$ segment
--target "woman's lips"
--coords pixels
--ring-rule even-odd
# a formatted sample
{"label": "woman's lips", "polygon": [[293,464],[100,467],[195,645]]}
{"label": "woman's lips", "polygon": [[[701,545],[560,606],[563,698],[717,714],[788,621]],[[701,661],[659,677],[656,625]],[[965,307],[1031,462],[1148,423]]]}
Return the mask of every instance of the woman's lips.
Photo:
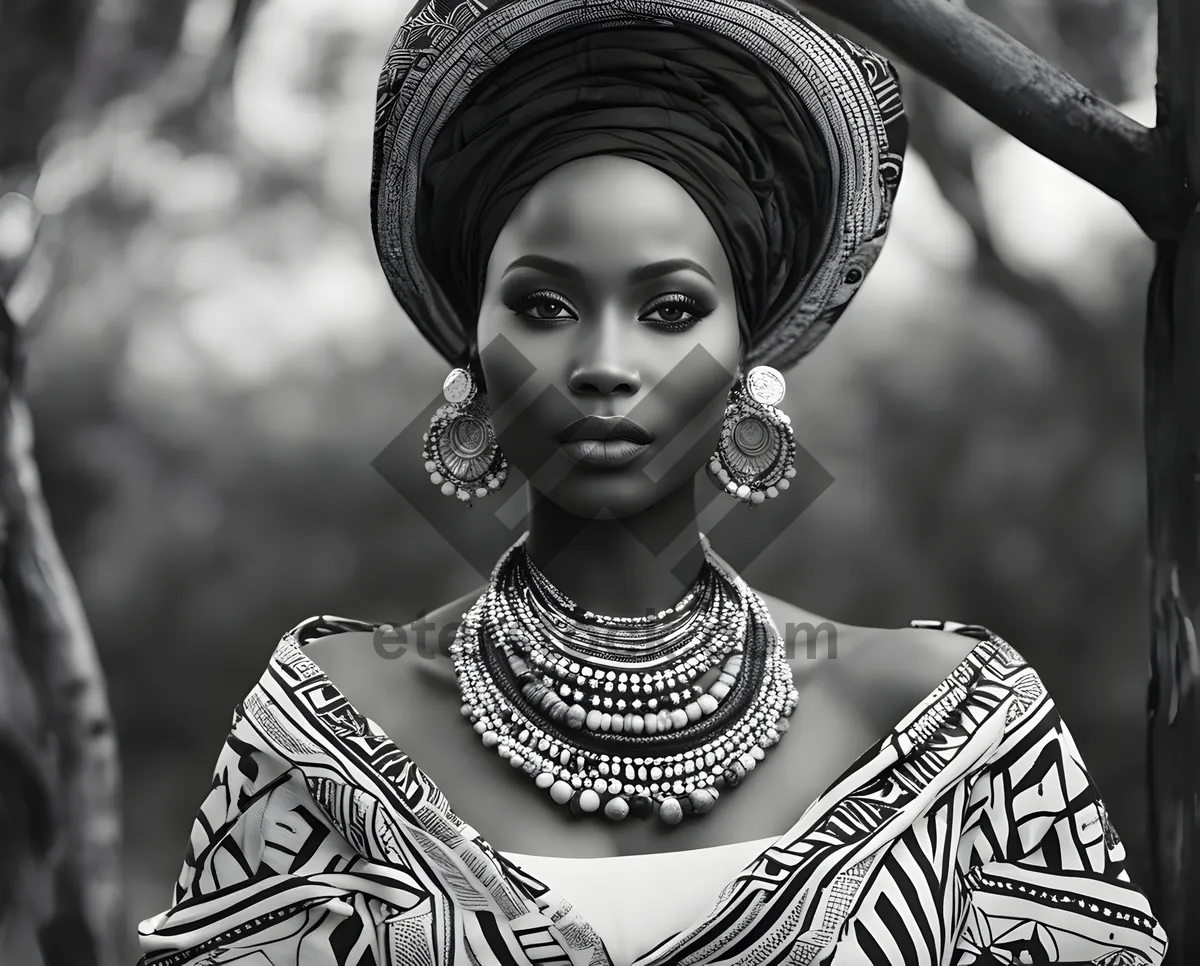
{"label": "woman's lips", "polygon": [[608,440],[594,439],[575,440],[561,444],[562,448],[571,458],[584,465],[596,467],[618,467],[634,461],[649,445],[622,438],[613,438]]}

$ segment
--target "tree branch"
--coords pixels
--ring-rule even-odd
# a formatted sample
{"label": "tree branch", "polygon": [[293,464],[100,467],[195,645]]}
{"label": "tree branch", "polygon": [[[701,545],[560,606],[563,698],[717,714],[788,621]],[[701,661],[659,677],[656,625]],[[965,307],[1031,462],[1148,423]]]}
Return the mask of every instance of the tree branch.
{"label": "tree branch", "polygon": [[804,0],[808,4],[855,27],[888,48],[895,57],[941,85],[1025,144],[1099,188],[1124,206],[1151,239],[1177,238],[1181,232],[1188,205],[1182,174],[1156,131],[1141,125],[1092,93],[1075,79],[964,6],[942,0]]}
{"label": "tree branch", "polygon": [[1069,372],[1090,402],[1125,413],[1135,404],[1137,388],[1132,383],[1133,372],[1126,357],[1109,351],[1094,321],[1083,311],[1053,281],[1032,277],[1014,267],[999,250],[978,187],[971,143],[958,132],[938,102],[949,96],[929,80],[914,76],[904,90],[910,118],[913,146],[926,162],[941,193],[967,225],[976,246],[975,271],[981,280],[1027,308],[1035,315],[1065,370]]}

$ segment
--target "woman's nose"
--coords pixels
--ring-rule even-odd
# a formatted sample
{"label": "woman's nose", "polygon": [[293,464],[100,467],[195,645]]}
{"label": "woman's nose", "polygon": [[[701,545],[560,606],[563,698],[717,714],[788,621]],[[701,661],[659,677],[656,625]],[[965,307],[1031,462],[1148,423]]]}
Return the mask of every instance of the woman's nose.
{"label": "woman's nose", "polygon": [[597,332],[583,351],[568,379],[569,390],[586,395],[636,394],[641,386],[641,378],[636,365],[629,359],[628,352],[622,350],[620,333],[613,326],[611,331]]}
{"label": "woman's nose", "polygon": [[569,388],[574,392],[589,395],[608,395],[620,393],[634,395],[640,387],[640,377],[632,367],[616,363],[600,361],[579,366],[572,373],[568,381]]}

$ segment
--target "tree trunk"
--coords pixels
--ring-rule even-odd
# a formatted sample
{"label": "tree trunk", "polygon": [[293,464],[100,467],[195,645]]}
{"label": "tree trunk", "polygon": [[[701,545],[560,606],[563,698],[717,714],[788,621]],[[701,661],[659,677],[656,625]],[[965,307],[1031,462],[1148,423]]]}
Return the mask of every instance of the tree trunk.
{"label": "tree trunk", "polygon": [[[103,674],[79,596],[56,542],[33,453],[33,420],[23,395],[22,332],[6,310],[5,291],[0,285],[0,663],[0,966],[118,966],[135,940],[124,913],[121,880],[121,819],[118,754]],[[11,185],[27,193],[37,178],[39,157],[51,127],[64,118],[74,123],[67,135],[86,140],[85,150],[111,160],[114,141],[106,136],[107,110],[115,100],[136,99],[147,136],[163,138],[174,123],[177,140],[192,136],[227,89],[258,0],[233,0],[226,29],[208,50],[180,49],[180,39],[190,0],[0,0],[0,196]],[[22,265],[0,265],[0,279],[16,278]]]}
{"label": "tree trunk", "polygon": [[42,927],[42,943],[46,966],[118,966],[126,939],[121,878],[121,819],[118,753],[102,670],[76,587],[55,540],[33,453],[32,417],[23,397],[20,333],[0,304],[0,322],[6,331],[8,390],[0,438],[0,497],[5,515],[3,583],[15,645],[28,672],[51,735],[56,853],[54,857],[54,904],[51,917]]}
{"label": "tree trunk", "polygon": [[[8,910],[19,933],[40,933],[40,955],[47,966],[118,966],[127,939],[120,874],[121,822],[118,755],[103,675],[75,585],[59,551],[42,494],[33,452],[32,419],[22,395],[20,333],[0,302],[0,325],[4,334],[7,390],[0,433],[0,496],[6,527],[3,537],[3,619],[18,673],[8,682],[12,698],[32,707],[14,729],[2,737],[8,749],[33,749],[31,758],[42,768],[23,774],[25,784],[6,787],[6,796],[23,787],[26,793],[14,804],[30,829],[32,849],[22,849],[13,869],[4,872],[13,892]],[[22,893],[33,882],[52,891],[37,906],[24,904]],[[37,837],[40,820],[55,849],[39,849]],[[28,962],[29,950],[14,962]]]}
{"label": "tree trunk", "polygon": [[811,6],[854,27],[1020,140],[1120,201],[1157,246],[1156,266],[1150,283],[1144,359],[1145,433],[1149,521],[1150,661],[1147,749],[1154,907],[1170,938],[1167,963],[1192,966],[1200,960],[1200,760],[1195,749],[1200,742],[1200,655],[1195,634],[1200,608],[1200,281],[1200,5],[1194,0],[1159,0],[1158,121],[1149,131],[1098,98],[1077,81],[960,4],[937,0],[806,0]]}
{"label": "tree trunk", "polygon": [[[102,673],[75,585],[61,556],[42,494],[33,451],[32,419],[23,396],[23,333],[7,311],[5,290],[0,292],[0,761],[0,963],[33,966],[118,966],[127,947],[128,929],[123,909],[120,867],[120,810],[117,748]],[[4,6],[0,36],[0,191],[36,180],[40,147],[70,94],[91,9],[86,0],[21,0]],[[6,266],[0,277],[16,277],[21,265]]]}
{"label": "tree trunk", "polygon": [[[1181,238],[1159,242],[1149,298],[1145,353],[1146,428],[1152,646],[1147,741],[1151,842],[1159,890],[1157,910],[1170,936],[1170,962],[1189,965],[1200,962],[1200,873],[1197,834],[1200,829],[1200,765],[1195,748],[1200,729],[1197,688],[1200,683],[1200,655],[1197,650],[1196,623],[1200,615],[1200,572],[1198,566],[1197,488],[1200,482],[1200,210],[1193,195]],[[1166,146],[1193,189],[1200,184],[1200,14],[1192,0],[1160,0],[1158,79],[1158,129]]]}

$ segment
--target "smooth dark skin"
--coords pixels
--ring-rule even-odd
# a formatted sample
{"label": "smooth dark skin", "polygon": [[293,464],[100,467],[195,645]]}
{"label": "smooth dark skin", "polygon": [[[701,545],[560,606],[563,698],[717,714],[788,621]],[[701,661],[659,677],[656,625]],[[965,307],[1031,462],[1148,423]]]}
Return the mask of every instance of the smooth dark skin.
{"label": "smooth dark skin", "polygon": [[[491,412],[513,404],[520,416],[498,429],[501,446],[531,483],[530,554],[555,584],[582,605],[607,614],[639,614],[673,605],[687,589],[671,570],[682,559],[681,572],[695,576],[702,562],[692,484],[704,461],[666,460],[662,476],[638,472],[687,426],[710,442],[700,452],[715,450],[728,391],[738,373],[741,347],[730,267],[714,230],[687,192],[663,172],[631,159],[606,156],[580,159],[554,170],[528,193],[511,217],[491,253],[477,334]],[[811,653],[800,638],[790,663],[800,699],[790,730],[738,788],[724,790],[715,810],[672,827],[653,821],[576,818],[482,743],[460,712],[461,696],[448,658],[387,657],[368,634],[350,633],[322,639],[305,648],[356,708],[377,723],[445,793],[454,811],[499,851],[573,857],[596,857],[698,848],[782,835],[851,763],[890,731],[964,659],[977,642],[945,631],[862,627],[829,620],[837,630],[835,654],[823,636]],[[581,467],[556,450],[555,437],[565,424],[586,413],[627,415],[637,406],[635,417],[656,439],[635,462],[616,470]],[[404,628],[409,642],[446,640],[484,585]],[[721,364],[716,373],[696,374],[682,396],[660,402],[653,389],[698,345]],[[630,284],[629,271],[648,263],[681,257],[697,262],[709,276],[686,270]],[[760,591],[778,629],[828,620]],[[530,254],[547,255],[581,269],[577,279],[525,266],[505,273],[514,260]],[[629,530],[681,534],[673,555],[651,553]],[[535,375],[523,384],[509,354],[490,351],[501,336],[534,365]],[[688,328],[667,332],[663,323],[689,320],[689,312],[702,317]]]}

